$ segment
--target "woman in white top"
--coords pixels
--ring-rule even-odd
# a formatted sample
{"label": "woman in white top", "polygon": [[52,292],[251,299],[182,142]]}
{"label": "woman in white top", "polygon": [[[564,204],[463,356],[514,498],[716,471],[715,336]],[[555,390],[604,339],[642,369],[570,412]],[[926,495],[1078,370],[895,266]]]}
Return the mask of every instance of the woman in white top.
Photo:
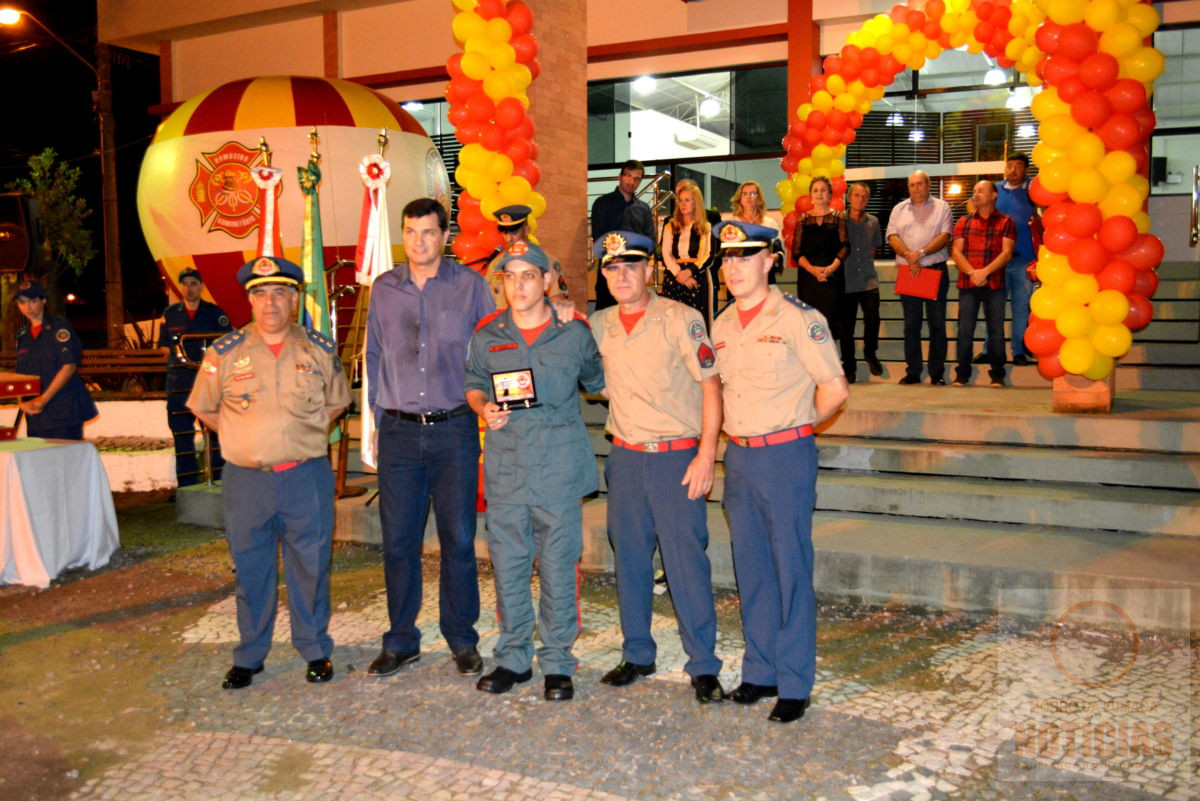
{"label": "woman in white top", "polygon": [[662,296],[684,303],[698,310],[706,320],[706,324],[711,326],[713,297],[709,269],[711,254],[711,229],[704,211],[704,201],[699,187],[692,180],[683,180],[675,188],[675,210],[673,216],[664,223],[660,239],[660,249],[665,269],[660,292]]}

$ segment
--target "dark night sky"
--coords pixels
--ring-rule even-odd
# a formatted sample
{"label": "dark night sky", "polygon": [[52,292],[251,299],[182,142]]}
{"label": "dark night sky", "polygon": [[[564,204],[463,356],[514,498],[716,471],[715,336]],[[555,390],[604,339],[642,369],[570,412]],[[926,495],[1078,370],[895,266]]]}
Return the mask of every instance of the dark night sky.
{"label": "dark night sky", "polygon": [[[91,96],[96,84],[94,74],[34,24],[23,19],[16,27],[0,26],[0,73],[5,89],[7,113],[0,129],[0,189],[27,172],[28,157],[52,146],[63,160],[81,168],[81,191],[93,212],[88,221],[98,255],[79,278],[69,277],[65,284],[85,301],[82,306],[71,306],[69,315],[89,347],[104,346],[103,251],[97,123]],[[143,238],[136,212],[136,183],[142,158],[159,119],[148,114],[147,108],[159,102],[158,56],[112,47],[114,111],[125,306],[137,320],[160,314],[165,302],[162,284]],[[10,5],[29,11],[84,57],[95,63],[95,0],[17,0]]]}

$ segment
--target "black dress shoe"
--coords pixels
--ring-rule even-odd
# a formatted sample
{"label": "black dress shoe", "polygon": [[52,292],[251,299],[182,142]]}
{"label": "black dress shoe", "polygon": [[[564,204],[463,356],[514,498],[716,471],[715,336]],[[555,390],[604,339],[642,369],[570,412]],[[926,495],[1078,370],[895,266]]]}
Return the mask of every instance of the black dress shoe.
{"label": "black dress shoe", "polygon": [[780,698],[776,703],[768,719],[773,722],[790,723],[803,717],[810,703],[809,698],[799,699]]}
{"label": "black dress shoe", "polygon": [[871,375],[877,377],[883,375],[883,365],[876,359],[867,359],[867,362]]}
{"label": "black dress shoe", "polygon": [[898,383],[904,385],[915,385],[920,383],[920,377],[910,376],[907,375],[899,379]]}
{"label": "black dress shoe", "polygon": [[702,675],[691,678],[691,684],[695,691],[696,698],[699,703],[719,702],[725,700],[725,694],[717,676],[713,675]]}
{"label": "black dress shoe", "polygon": [[1013,357],[1012,363],[1016,366],[1028,366],[1030,362],[1029,358],[1024,354],[1020,354]]}
{"label": "black dress shoe", "polygon": [[253,676],[262,672],[264,667],[260,666],[254,669],[246,668],[235,665],[230,668],[225,677],[222,684],[223,689],[239,689],[252,685]]}
{"label": "black dress shoe", "polygon": [[741,704],[753,704],[765,697],[774,697],[778,695],[777,686],[771,685],[759,685],[747,682],[743,682],[729,695],[734,702]]}
{"label": "black dress shoe", "polygon": [[416,650],[403,653],[399,653],[384,648],[378,656],[371,662],[367,670],[367,676],[380,677],[392,675],[405,665],[418,661],[420,657],[420,651]]}
{"label": "black dress shoe", "polygon": [[601,683],[617,687],[626,686],[634,682],[639,677],[655,674],[656,668],[654,661],[647,665],[643,665],[622,661],[613,669],[607,672],[601,679]]}
{"label": "black dress shoe", "polygon": [[483,660],[475,646],[468,646],[463,648],[452,650],[452,657],[458,673],[463,676],[477,675],[482,672]]}
{"label": "black dress shoe", "polygon": [[481,677],[476,684],[478,690],[494,694],[500,694],[510,691],[515,684],[529,681],[532,676],[532,670],[527,670],[519,674],[498,665],[492,672]]}
{"label": "black dress shoe", "polygon": [[946,382],[944,378],[934,378],[930,380],[930,384],[936,386],[945,386]]}
{"label": "black dress shoe", "polygon": [[308,661],[305,676],[306,680],[310,683],[321,683],[330,681],[334,674],[334,666],[329,658]]}
{"label": "black dress shoe", "polygon": [[549,674],[545,676],[544,687],[544,698],[548,701],[561,701],[573,699],[574,693],[573,683],[570,676],[558,674]]}

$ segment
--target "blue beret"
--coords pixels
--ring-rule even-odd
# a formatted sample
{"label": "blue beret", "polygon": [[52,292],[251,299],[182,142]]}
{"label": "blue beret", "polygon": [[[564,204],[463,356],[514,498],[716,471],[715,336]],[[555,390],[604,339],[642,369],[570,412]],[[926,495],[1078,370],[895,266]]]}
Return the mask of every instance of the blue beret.
{"label": "blue beret", "polygon": [[177,282],[180,283],[186,278],[191,277],[203,283],[203,279],[200,272],[195,267],[187,267],[180,271],[177,277]]}
{"label": "blue beret", "polygon": [[595,256],[600,259],[602,265],[615,258],[626,257],[625,260],[643,260],[648,259],[654,251],[654,243],[650,238],[638,233],[626,231],[613,231],[604,235],[595,242],[594,249]]}
{"label": "blue beret", "polygon": [[259,285],[271,283],[285,284],[299,288],[304,282],[303,270],[297,265],[287,260],[276,257],[260,257],[243,265],[237,273],[237,279],[247,290]]}
{"label": "blue beret", "polygon": [[503,271],[508,262],[519,261],[538,267],[544,274],[549,271],[549,260],[544,251],[538,245],[518,240],[506,249],[497,265],[497,271]]}
{"label": "blue beret", "polygon": [[495,216],[499,226],[503,229],[515,229],[526,223],[529,216],[532,212],[531,207],[524,205],[516,204],[500,208],[495,211]]}
{"label": "blue beret", "polygon": [[749,250],[768,247],[773,239],[779,235],[775,228],[745,222],[738,220],[730,220],[719,224],[715,230],[721,249],[738,248]]}
{"label": "blue beret", "polygon": [[17,297],[25,297],[31,299],[38,299],[36,298],[46,299],[47,295],[42,285],[37,280],[27,280],[20,283],[17,288],[15,295]]}

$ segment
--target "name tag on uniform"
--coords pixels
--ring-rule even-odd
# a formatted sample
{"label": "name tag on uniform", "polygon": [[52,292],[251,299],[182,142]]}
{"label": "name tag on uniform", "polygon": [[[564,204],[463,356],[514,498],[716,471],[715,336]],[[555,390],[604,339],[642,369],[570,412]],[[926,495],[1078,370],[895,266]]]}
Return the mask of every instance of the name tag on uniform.
{"label": "name tag on uniform", "polygon": [[491,373],[495,400],[503,411],[521,408],[532,408],[540,405],[537,401],[537,396],[532,369],[527,368],[519,370],[500,372]]}
{"label": "name tag on uniform", "polygon": [[757,341],[771,344],[785,344],[785,339],[781,336],[767,334],[759,337]]}
{"label": "name tag on uniform", "polygon": [[488,348],[489,352],[494,352],[508,350],[513,349],[517,349],[518,345],[515,343],[508,343],[504,344],[491,346]]}
{"label": "name tag on uniform", "polygon": [[296,371],[301,374],[305,375],[316,376],[322,375],[322,372],[318,366],[298,363],[296,365]]}

